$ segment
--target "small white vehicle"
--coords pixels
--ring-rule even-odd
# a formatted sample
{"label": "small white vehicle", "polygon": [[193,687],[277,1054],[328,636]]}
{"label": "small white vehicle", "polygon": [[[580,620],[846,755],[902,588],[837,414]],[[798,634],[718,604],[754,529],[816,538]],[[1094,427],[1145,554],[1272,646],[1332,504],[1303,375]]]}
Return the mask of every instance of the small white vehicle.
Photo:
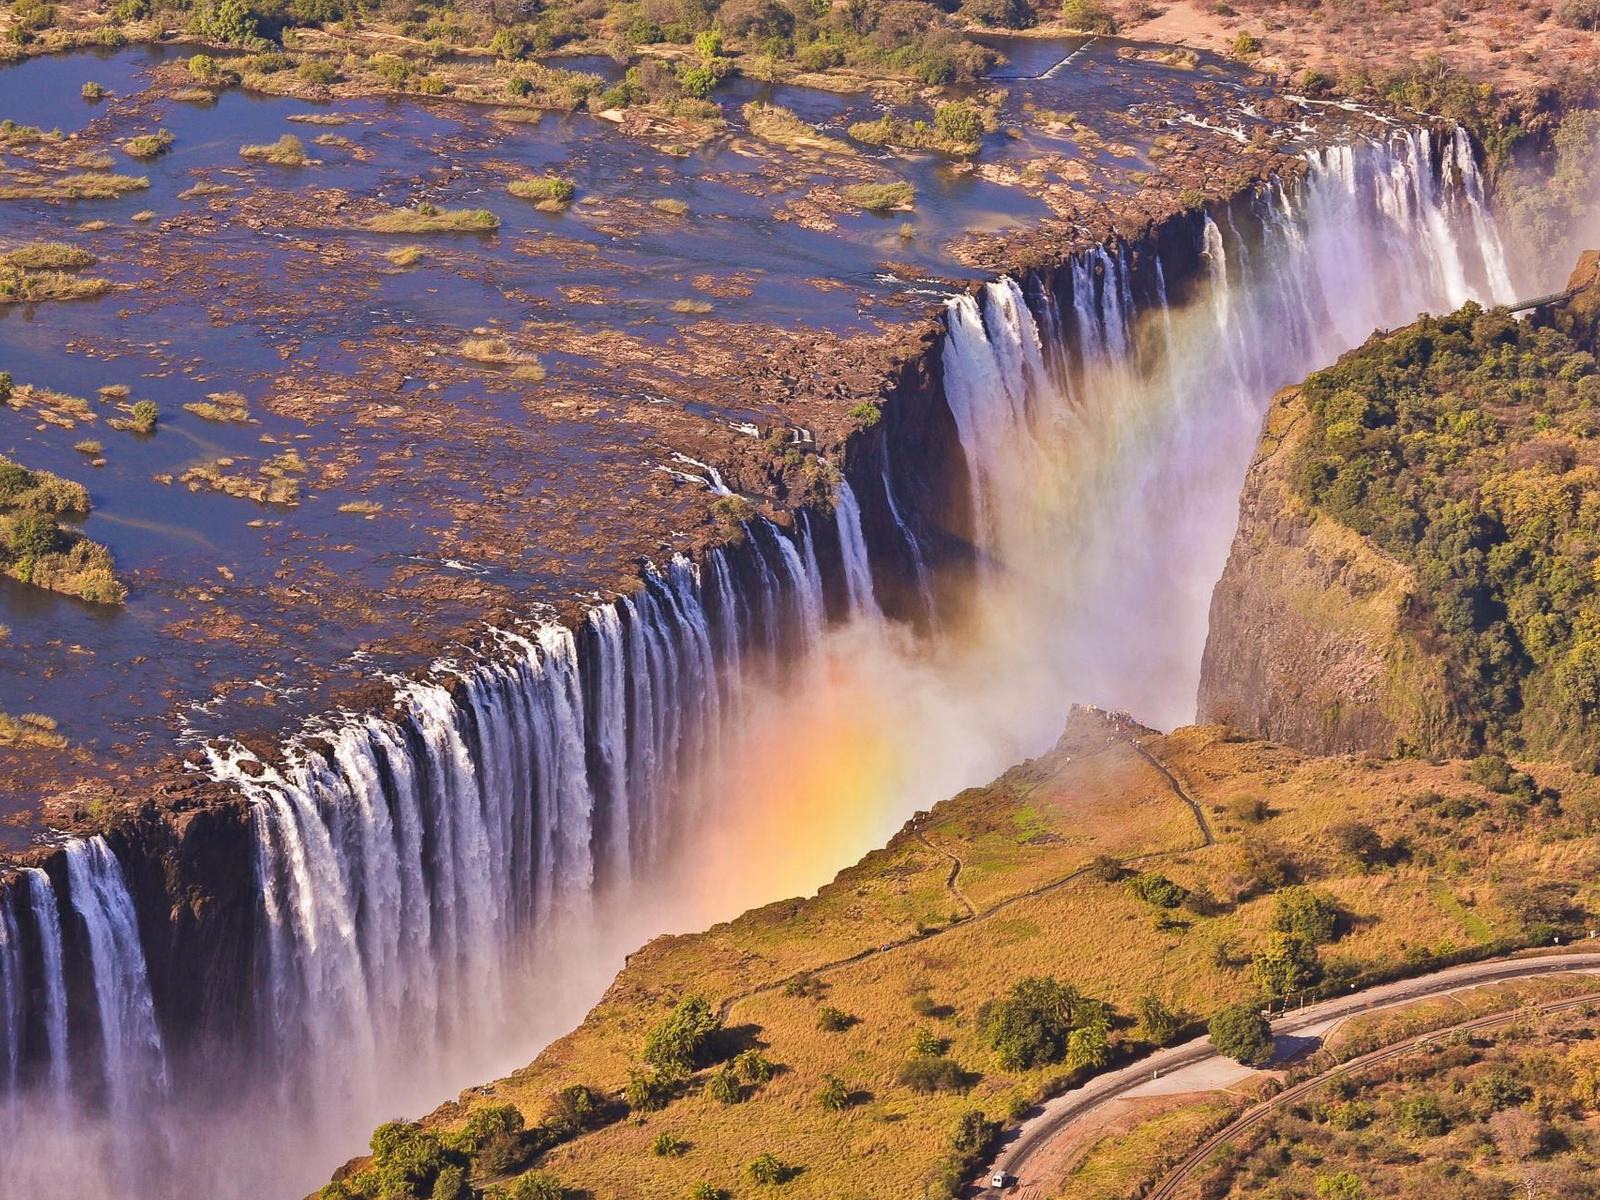
{"label": "small white vehicle", "polygon": [[1001,1169],[997,1169],[990,1178],[989,1182],[989,1186],[996,1189],[1005,1189],[1008,1185],[1009,1177],[1005,1171]]}

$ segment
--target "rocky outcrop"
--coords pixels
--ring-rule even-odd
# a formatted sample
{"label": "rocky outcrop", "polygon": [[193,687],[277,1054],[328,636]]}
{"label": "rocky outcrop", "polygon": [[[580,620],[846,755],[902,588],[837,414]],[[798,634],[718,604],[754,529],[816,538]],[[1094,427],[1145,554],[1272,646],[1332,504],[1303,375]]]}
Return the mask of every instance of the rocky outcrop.
{"label": "rocky outcrop", "polygon": [[1263,438],[1241,494],[1240,520],[1223,576],[1214,590],[1198,700],[1199,717],[1316,753],[1370,751],[1386,755],[1410,747],[1431,755],[1461,750],[1464,742],[1448,717],[1439,662],[1423,645],[1411,616],[1415,586],[1410,572],[1360,535],[1311,510],[1294,493],[1292,477],[1305,410],[1299,391],[1291,389],[1277,396],[1267,416]]}

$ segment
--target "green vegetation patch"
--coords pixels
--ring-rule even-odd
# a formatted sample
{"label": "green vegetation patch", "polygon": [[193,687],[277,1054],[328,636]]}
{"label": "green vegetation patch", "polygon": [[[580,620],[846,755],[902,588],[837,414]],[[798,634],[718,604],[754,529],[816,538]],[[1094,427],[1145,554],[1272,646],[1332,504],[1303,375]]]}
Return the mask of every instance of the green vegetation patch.
{"label": "green vegetation patch", "polygon": [[0,570],[21,582],[105,604],[121,604],[126,598],[126,587],[116,578],[110,554],[105,547],[86,538],[73,527],[61,524],[61,517],[81,518],[87,515],[91,505],[85,487],[48,472],[30,470],[9,459],[0,456]]}
{"label": "green vegetation patch", "polygon": [[914,205],[915,191],[911,183],[902,182],[851,185],[844,189],[843,195],[849,203],[866,211],[885,216],[891,212],[909,210]]}
{"label": "green vegetation patch", "polygon": [[111,290],[112,284],[106,279],[79,276],[73,273],[93,265],[98,260],[87,251],[67,243],[29,243],[0,256],[0,304],[95,298]]}
{"label": "green vegetation patch", "polygon": [[278,166],[301,167],[312,161],[309,157],[301,140],[293,134],[284,134],[273,143],[241,146],[240,155],[248,160],[264,162]]}
{"label": "green vegetation patch", "polygon": [[535,206],[546,211],[560,211],[570,205],[575,195],[575,184],[569,179],[550,174],[546,176],[515,180],[507,185],[507,191],[513,196],[535,202]]}
{"label": "green vegetation patch", "polygon": [[1302,390],[1311,421],[1293,477],[1298,495],[1335,520],[1361,534],[1416,573],[1416,618],[1443,661],[1451,715],[1478,745],[1539,755],[1555,753],[1600,768],[1600,414],[1600,378],[1593,355],[1553,328],[1472,306],[1373,340],[1307,381]]}
{"label": "green vegetation patch", "polygon": [[122,144],[123,151],[131,157],[142,160],[152,159],[166,152],[174,144],[175,138],[168,130],[160,130],[150,134],[140,135],[129,139]]}

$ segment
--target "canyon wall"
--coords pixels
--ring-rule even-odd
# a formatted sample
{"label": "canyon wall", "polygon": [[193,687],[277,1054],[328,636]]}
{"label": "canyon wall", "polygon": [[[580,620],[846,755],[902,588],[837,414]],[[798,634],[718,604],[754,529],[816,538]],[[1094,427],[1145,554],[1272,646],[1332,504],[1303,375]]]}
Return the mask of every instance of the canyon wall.
{"label": "canyon wall", "polygon": [[1465,748],[1449,717],[1439,665],[1407,627],[1416,587],[1412,574],[1357,534],[1309,508],[1294,493],[1292,478],[1305,410],[1298,390],[1280,392],[1269,410],[1259,451],[1249,468],[1240,498],[1238,527],[1223,574],[1212,596],[1198,698],[1198,718],[1320,754],[1368,751],[1386,756],[1407,745],[1429,754],[1457,753]]}

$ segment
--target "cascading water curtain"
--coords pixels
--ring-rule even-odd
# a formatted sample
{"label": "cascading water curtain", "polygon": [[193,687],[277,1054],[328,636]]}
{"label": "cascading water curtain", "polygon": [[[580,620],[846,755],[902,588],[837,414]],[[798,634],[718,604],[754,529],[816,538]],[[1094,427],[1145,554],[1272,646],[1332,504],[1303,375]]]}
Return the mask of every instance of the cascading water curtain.
{"label": "cascading water curtain", "polygon": [[[593,608],[577,634],[556,622],[495,634],[500,652],[436,665],[430,681],[402,683],[393,720],[363,713],[315,723],[286,745],[281,763],[264,763],[239,745],[209,747],[210,773],[250,798],[261,909],[254,1015],[239,1041],[277,1113],[381,1113],[398,1074],[420,1080],[486,1033],[505,1028],[551,937],[583,927],[600,879],[627,882],[691,832],[705,793],[702,778],[741,703],[745,668],[770,674],[783,653],[815,643],[826,620],[825,588],[808,519],[792,535],[760,520],[745,529],[753,570],[742,585],[726,553],[711,552],[703,569],[681,555],[647,575],[639,592]],[[133,1142],[150,1138],[170,1082],[131,896],[116,856],[99,837],[67,842],[65,899],[41,870],[25,870],[0,914],[0,1081],[14,1113],[44,1097],[55,1111],[124,1130]],[[871,573],[854,495],[844,485],[836,514],[849,610],[875,611]],[[63,923],[84,953],[95,1002],[68,1007]],[[119,1163],[136,1150],[124,1143],[107,1151]]]}
{"label": "cascading water curtain", "polygon": [[[251,798],[260,907],[254,1006],[228,1062],[238,1102],[193,1113],[152,1001],[126,878],[104,840],[73,843],[60,892],[41,871],[23,872],[0,909],[0,1071],[11,1145],[44,1145],[38,1113],[72,1139],[13,1189],[29,1195],[263,1195],[262,1179],[309,1183],[378,1121],[442,1097],[441,1081],[501,1069],[529,997],[551,982],[550,944],[582,935],[599,895],[647,888],[652,872],[716,815],[707,767],[739,755],[758,684],[780,693],[845,636],[862,727],[931,767],[872,802],[903,815],[1047,746],[1073,700],[1127,708],[1151,723],[1176,724],[1191,718],[1209,599],[1233,530],[1237,492],[1270,396],[1379,328],[1476,297],[1506,299],[1506,270],[1468,141],[1397,130],[1391,138],[1311,153],[1305,181],[1262,189],[1251,208],[1196,221],[1205,278],[1184,283],[1189,302],[1169,308],[1164,264],[1146,252],[1114,245],[1083,252],[1048,286],[1003,279],[949,303],[942,377],[970,477],[978,568],[969,622],[941,622],[930,569],[885,455],[871,496],[842,489],[830,528],[805,513],[793,534],[752,521],[741,549],[671,562],[634,594],[594,609],[576,632],[554,624],[499,634],[501,653],[438,665],[429,681],[403,684],[393,718],[353,714],[309,728],[272,764],[237,748],[213,751],[211,770]],[[939,639],[915,652],[881,619],[861,500],[903,539]],[[137,1108],[140,1119],[108,1120],[95,1177],[83,1129]],[[841,578],[824,581],[816,539],[836,539]],[[855,614],[844,634],[827,629],[830,597],[835,615]]]}
{"label": "cascading water curtain", "polygon": [[1162,264],[1122,247],[1097,247],[1076,258],[1051,289],[1025,289],[1007,278],[949,302],[943,361],[947,393],[973,486],[973,524],[982,575],[974,645],[1014,700],[1014,724],[1040,746],[1059,728],[1060,706],[1037,703],[1050,694],[1128,709],[1141,719],[1170,727],[1192,719],[1211,590],[1220,573],[1236,521],[1237,494],[1273,391],[1295,382],[1380,328],[1410,322],[1419,312],[1452,310],[1467,300],[1508,301],[1510,276],[1465,133],[1438,141],[1427,131],[1397,130],[1391,137],[1311,152],[1304,181],[1264,187],[1246,214],[1205,216],[1197,229],[1207,277],[1181,311],[1169,310]]}

